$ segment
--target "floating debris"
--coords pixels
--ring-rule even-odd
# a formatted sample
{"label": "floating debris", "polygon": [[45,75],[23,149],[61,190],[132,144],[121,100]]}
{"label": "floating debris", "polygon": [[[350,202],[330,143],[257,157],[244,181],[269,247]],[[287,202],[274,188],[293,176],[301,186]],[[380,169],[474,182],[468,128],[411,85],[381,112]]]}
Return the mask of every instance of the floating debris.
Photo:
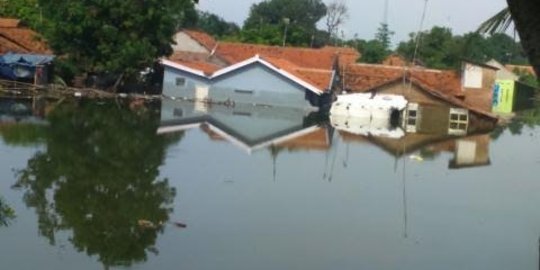
{"label": "floating debris", "polygon": [[173,225],[179,228],[187,228],[187,225],[183,223],[177,222],[172,222]]}
{"label": "floating debris", "polygon": [[420,162],[424,161],[424,158],[418,155],[411,155],[408,157],[412,160],[414,160]]}

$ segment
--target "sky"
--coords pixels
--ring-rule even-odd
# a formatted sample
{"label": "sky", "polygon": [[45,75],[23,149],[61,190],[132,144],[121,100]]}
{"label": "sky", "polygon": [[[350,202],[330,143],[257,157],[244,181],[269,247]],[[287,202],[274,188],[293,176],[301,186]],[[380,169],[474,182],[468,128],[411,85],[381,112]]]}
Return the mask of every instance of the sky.
{"label": "sky", "polygon": [[[452,29],[454,34],[461,34],[473,31],[484,21],[506,7],[506,0],[428,0],[426,16],[423,29],[426,30],[435,25],[448,27]],[[384,20],[385,0],[344,0],[349,9],[349,19],[342,28],[347,38],[352,38],[356,33],[360,39],[372,39],[380,23]],[[389,0],[388,21],[390,29],[395,32],[392,40],[394,45],[408,38],[409,33],[419,31],[423,9],[426,0]],[[263,0],[199,0],[199,9],[217,14],[226,20],[242,25],[249,13],[250,6]],[[333,0],[322,0],[328,4]],[[323,29],[322,24],[319,28]]]}

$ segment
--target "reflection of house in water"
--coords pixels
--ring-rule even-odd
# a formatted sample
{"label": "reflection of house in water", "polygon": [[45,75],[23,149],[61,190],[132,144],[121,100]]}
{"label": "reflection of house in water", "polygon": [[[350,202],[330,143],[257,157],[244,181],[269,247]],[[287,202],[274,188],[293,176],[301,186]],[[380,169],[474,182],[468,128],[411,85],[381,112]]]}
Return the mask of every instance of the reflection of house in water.
{"label": "reflection of house in water", "polygon": [[182,101],[162,100],[161,123],[158,133],[170,133],[195,128],[200,128],[214,140],[226,140],[250,153],[271,146],[299,149],[311,148],[320,149],[326,149],[330,147],[331,139],[331,131],[317,124],[316,116],[311,115],[300,109],[290,108],[275,108],[238,104],[234,106],[212,105],[201,103]]}
{"label": "reflection of house in water", "polygon": [[444,152],[454,152],[454,157],[449,163],[449,168],[457,169],[461,168],[482,166],[491,165],[489,154],[489,145],[491,141],[489,134],[453,136],[443,133],[439,134],[415,133],[406,133],[403,137],[399,138],[368,136],[361,136],[345,132],[340,130],[340,134],[344,141],[348,142],[367,143],[372,144],[377,146],[387,153],[396,157],[400,157],[420,151],[428,152],[434,154]]}
{"label": "reflection of house in water", "polygon": [[0,98],[0,124],[11,124],[22,123],[41,124],[45,123],[44,116],[45,118],[46,101],[42,99],[38,98],[23,99],[19,98]]}

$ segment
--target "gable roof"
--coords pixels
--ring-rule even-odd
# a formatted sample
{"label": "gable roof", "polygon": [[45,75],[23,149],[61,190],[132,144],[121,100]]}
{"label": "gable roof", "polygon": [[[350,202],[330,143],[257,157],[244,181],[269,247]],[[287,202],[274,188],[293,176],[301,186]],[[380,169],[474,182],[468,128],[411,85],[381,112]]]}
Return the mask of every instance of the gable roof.
{"label": "gable roof", "polygon": [[7,18],[0,18],[0,55],[8,52],[21,53],[51,54],[51,52],[46,44],[37,33],[32,30],[21,25],[20,20]]}
{"label": "gable roof", "polygon": [[459,96],[463,94],[461,86],[461,77],[459,73],[455,71],[446,71],[418,68],[410,69],[405,67],[371,64],[355,64],[346,66],[342,71],[345,82],[345,88],[353,92],[366,92],[382,86],[401,78],[408,77],[415,79],[427,87],[449,95]]}
{"label": "gable roof", "polygon": [[269,57],[262,57],[256,54],[255,56],[238,63],[222,68],[213,71],[209,69],[205,70],[201,69],[198,62],[162,60],[163,65],[190,73],[194,75],[206,78],[212,80],[230,73],[252,64],[257,63],[261,64],[293,82],[319,95],[329,90],[333,80],[334,72],[327,70],[311,70],[299,67],[294,64],[282,59],[277,59]]}

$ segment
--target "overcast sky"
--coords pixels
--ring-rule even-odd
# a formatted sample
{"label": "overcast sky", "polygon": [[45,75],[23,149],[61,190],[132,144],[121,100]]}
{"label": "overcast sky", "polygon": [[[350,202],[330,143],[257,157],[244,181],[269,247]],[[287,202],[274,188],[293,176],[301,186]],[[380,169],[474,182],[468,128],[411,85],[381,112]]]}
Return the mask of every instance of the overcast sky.
{"label": "overcast sky", "polygon": [[[481,22],[503,9],[506,5],[506,0],[428,0],[428,6],[424,29],[429,29],[435,25],[449,27],[453,29],[454,34],[460,34],[475,30]],[[350,17],[343,28],[346,36],[350,38],[356,34],[363,39],[372,39],[380,23],[384,17],[385,0],[345,0],[349,9]],[[390,29],[396,33],[392,40],[394,44],[406,39],[409,33],[418,31],[420,24],[422,12],[425,0],[389,0],[388,22]],[[248,15],[250,6],[254,3],[261,2],[261,0],[199,0],[199,9],[217,14],[228,21],[232,21],[241,25]],[[327,4],[333,0],[322,0]]]}

